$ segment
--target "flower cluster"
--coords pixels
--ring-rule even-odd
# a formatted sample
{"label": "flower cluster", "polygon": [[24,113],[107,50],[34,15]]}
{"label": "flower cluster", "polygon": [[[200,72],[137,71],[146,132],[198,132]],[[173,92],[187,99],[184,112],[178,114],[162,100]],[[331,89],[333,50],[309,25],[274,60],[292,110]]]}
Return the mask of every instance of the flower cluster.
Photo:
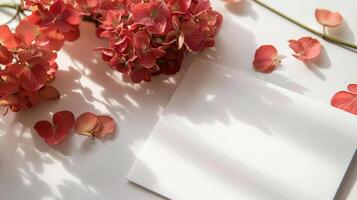
{"label": "flower cluster", "polygon": [[59,98],[60,95],[56,89],[49,85],[54,79],[58,67],[55,61],[57,57],[56,53],[63,45],[64,41],[73,41],[79,37],[79,32],[78,25],[80,21],[80,16],[70,4],[65,4],[62,0],[51,3],[47,0],[32,0],[27,2],[26,6],[30,6],[33,11],[31,15],[23,19],[13,32],[7,25],[0,25],[0,105],[5,107],[5,113],[10,109],[14,112],[37,105],[41,99],[52,100]]}
{"label": "flower cluster", "polygon": [[180,68],[185,52],[189,51],[194,52],[201,51],[207,47],[211,47],[215,44],[214,39],[222,23],[222,16],[211,8],[209,0],[154,0],[148,1],[126,0],[81,0],[82,13],[89,15],[99,21],[99,25],[97,31],[97,35],[101,38],[108,40],[109,47],[98,48],[102,53],[103,58],[111,68],[130,76],[132,81],[136,83],[143,81],[151,81],[151,76],[163,73],[168,75],[176,73]]}
{"label": "flower cluster", "polygon": [[80,36],[79,25],[82,17],[97,22],[97,36],[108,41],[108,46],[96,48],[102,52],[102,57],[111,68],[130,76],[133,82],[150,81],[152,75],[163,74],[174,74],[179,70],[186,51],[197,52],[214,45],[214,39],[222,23],[222,16],[211,8],[209,0],[153,0],[149,1],[135,0],[25,0],[22,8],[31,11],[30,15],[21,20],[15,30],[11,31],[7,25],[0,26],[0,106],[6,107],[6,112],[10,109],[15,112],[25,108],[34,107],[41,99],[52,100],[60,97],[57,90],[49,85],[54,79],[58,67],[55,61],[57,56],[56,52],[60,50],[65,41],[74,41]]}

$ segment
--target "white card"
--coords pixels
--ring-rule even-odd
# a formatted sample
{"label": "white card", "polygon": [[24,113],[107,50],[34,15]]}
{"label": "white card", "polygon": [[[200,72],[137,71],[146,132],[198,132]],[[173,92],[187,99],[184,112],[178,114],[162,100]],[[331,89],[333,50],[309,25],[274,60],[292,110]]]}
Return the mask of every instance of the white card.
{"label": "white card", "polygon": [[324,200],[333,199],[336,192],[357,147],[357,120],[354,116],[290,91],[239,72],[197,58],[187,72],[128,176],[129,180],[173,200],[235,200],[239,199],[248,200]]}

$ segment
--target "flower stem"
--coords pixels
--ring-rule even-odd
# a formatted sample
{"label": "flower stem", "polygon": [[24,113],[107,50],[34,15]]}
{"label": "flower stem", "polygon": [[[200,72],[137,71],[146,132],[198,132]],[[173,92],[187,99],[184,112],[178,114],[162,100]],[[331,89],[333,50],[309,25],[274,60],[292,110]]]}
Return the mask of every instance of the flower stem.
{"label": "flower stem", "polygon": [[318,31],[300,22],[281,12],[267,4],[264,1],[260,0],[253,0],[251,1],[255,2],[265,8],[284,18],[289,21],[312,33],[320,37],[325,40],[336,44],[341,45],[355,49],[357,49],[357,44],[353,44],[352,42],[346,41],[341,39]]}

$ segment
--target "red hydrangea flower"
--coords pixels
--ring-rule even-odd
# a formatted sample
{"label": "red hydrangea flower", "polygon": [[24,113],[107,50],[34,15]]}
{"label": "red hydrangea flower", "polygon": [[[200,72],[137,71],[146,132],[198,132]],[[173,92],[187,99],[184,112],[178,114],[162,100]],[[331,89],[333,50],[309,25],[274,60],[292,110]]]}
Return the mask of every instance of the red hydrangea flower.
{"label": "red hydrangea flower", "polygon": [[69,111],[62,111],[54,114],[52,119],[53,125],[51,122],[47,121],[38,121],[34,126],[34,128],[37,132],[39,136],[43,138],[44,138],[45,142],[51,145],[55,145],[64,140],[69,134],[74,125],[75,119],[73,113]]}
{"label": "red hydrangea flower", "polygon": [[350,113],[357,115],[357,84],[350,84],[347,89],[349,90],[347,91],[341,91],[337,93],[332,97],[331,101],[331,105],[335,107]]}
{"label": "red hydrangea flower", "polygon": [[134,22],[146,26],[148,31],[155,34],[160,34],[164,32],[167,25],[169,14],[170,16],[170,11],[165,2],[160,0],[156,0],[158,1],[152,1],[148,3],[141,3],[135,4],[132,8],[133,18]]}

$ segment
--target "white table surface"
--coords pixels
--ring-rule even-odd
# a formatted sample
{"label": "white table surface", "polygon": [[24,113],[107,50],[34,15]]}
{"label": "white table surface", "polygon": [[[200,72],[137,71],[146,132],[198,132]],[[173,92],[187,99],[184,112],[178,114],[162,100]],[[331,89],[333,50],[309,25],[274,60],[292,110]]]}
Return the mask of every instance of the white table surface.
{"label": "white table surface", "polygon": [[[57,102],[46,102],[33,109],[15,114],[11,113],[0,119],[0,189],[1,199],[53,199],[57,200],[96,199],[151,200],[161,198],[127,182],[125,178],[139,152],[157,121],[160,114],[169,100],[185,70],[172,77],[162,76],[156,77],[152,82],[136,85],[122,80],[121,75],[109,69],[97,54],[90,49],[106,44],[94,36],[94,27],[90,24],[82,24],[81,29],[81,38],[73,44],[66,44],[60,53],[58,61],[60,67],[55,84],[63,96]],[[327,104],[334,93],[345,88],[350,83],[357,83],[357,54],[353,52],[322,41],[325,48],[322,58],[317,65],[307,66],[290,56],[291,52],[287,44],[288,39],[312,35],[248,0],[234,5],[226,5],[218,0],[213,0],[214,7],[224,13],[225,18],[222,31],[218,36],[216,48],[202,52],[200,56],[221,64],[243,71]],[[58,146],[50,148],[31,128],[38,119],[49,119],[50,113],[61,110],[71,110],[77,115],[87,111],[110,114],[115,118],[119,127],[115,137],[105,142],[97,141],[93,144],[91,140],[81,136],[75,135]],[[354,42],[357,35],[357,3],[352,0],[341,1],[333,0],[267,0],[271,5],[314,27],[319,28],[314,18],[314,9],[318,7],[329,8],[340,11],[347,21],[339,30],[335,30],[334,33]],[[260,45],[265,43],[273,44],[286,56],[281,67],[272,74],[266,75],[255,73],[252,69],[251,64],[255,49]],[[337,199],[353,200],[357,198],[357,184],[354,188],[357,177],[357,160],[348,175],[343,188]],[[183,66],[188,67],[192,58],[188,56]],[[1,22],[6,14],[0,13]]]}

